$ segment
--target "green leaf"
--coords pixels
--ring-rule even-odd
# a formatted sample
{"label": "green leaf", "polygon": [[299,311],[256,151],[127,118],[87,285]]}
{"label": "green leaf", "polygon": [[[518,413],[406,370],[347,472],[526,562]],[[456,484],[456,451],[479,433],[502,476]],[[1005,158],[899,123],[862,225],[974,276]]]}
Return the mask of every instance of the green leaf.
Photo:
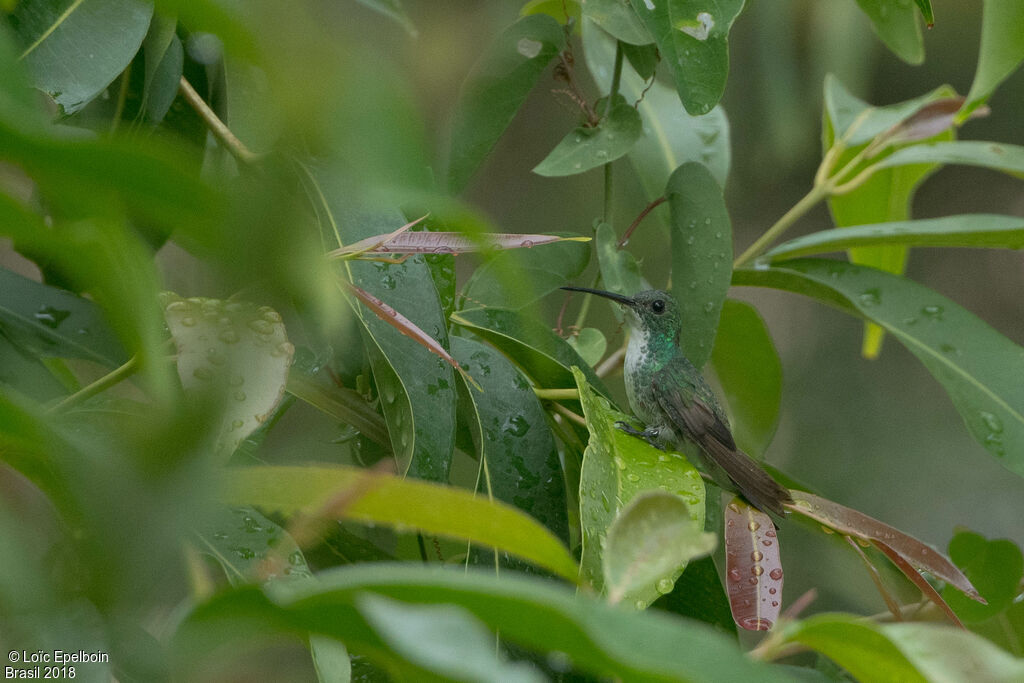
{"label": "green leaf", "polygon": [[734,273],[733,284],[774,287],[808,295],[879,324],[908,348],[945,388],[972,435],[1007,469],[1024,477],[1024,385],[1014,379],[1024,373],[1024,353],[1021,348],[966,310],[930,289],[908,280],[872,269],[837,261],[808,259],[789,261],[766,270],[741,270]]}
{"label": "green leaf", "polygon": [[623,54],[638,76],[648,81],[654,77],[660,57],[657,48],[654,44],[640,45],[632,45],[628,43],[621,43]]}
{"label": "green leaf", "polygon": [[1024,674],[1024,661],[1007,654],[989,642],[970,632],[945,626],[922,623],[906,623],[877,625],[863,619],[844,614],[822,614],[787,626],[783,632],[786,642],[800,643],[829,657],[855,677],[862,680],[897,681],[976,680],[1002,681],[1019,680]]}
{"label": "green leaf", "polygon": [[630,105],[621,101],[616,103],[596,127],[579,127],[565,137],[532,171],[543,176],[567,176],[585,172],[615,160],[625,155],[642,134],[642,125],[639,113]]}
{"label": "green leaf", "polygon": [[1019,30],[1024,23],[1024,4],[1005,0],[985,0],[982,18],[982,28],[978,62],[973,82],[965,103],[958,116],[958,121],[964,121],[976,108],[985,103],[997,87],[1016,70],[1024,59],[1024,31]]}
{"label": "green leaf", "polygon": [[745,303],[729,299],[724,302],[719,328],[715,340],[711,361],[720,384],[730,413],[733,434],[739,447],[757,460],[762,458],[775,433],[779,421],[782,387],[782,368],[780,359],[764,322],[756,309]]}
{"label": "green leaf", "polygon": [[916,3],[925,21],[928,29],[932,28],[935,22],[934,15],[930,0],[915,0]]}
{"label": "green leaf", "polygon": [[10,340],[0,328],[0,387],[6,385],[23,395],[38,401],[43,402],[66,395],[66,388],[39,358],[28,350]]}
{"label": "green leaf", "polygon": [[610,602],[630,601],[634,596],[641,597],[646,595],[644,590],[653,583],[661,594],[670,593],[679,569],[694,559],[708,555],[717,546],[717,534],[703,532],[703,526],[697,523],[685,502],[677,495],[658,490],[640,493],[616,516],[606,535],[606,544],[602,558],[604,581]]}
{"label": "green leaf", "polygon": [[149,27],[153,11],[152,4],[125,0],[21,0],[11,16],[11,22],[22,48],[20,59],[25,62],[33,85],[52,96],[64,114],[74,113],[102,92],[129,64],[141,45]]}
{"label": "green leaf", "polygon": [[563,28],[549,16],[539,14],[524,17],[503,32],[481,57],[464,83],[454,117],[448,176],[449,191],[456,193],[463,189],[509,124],[546,67],[564,46]]}
{"label": "green leaf", "polygon": [[143,44],[145,67],[142,107],[150,121],[158,123],[163,120],[177,94],[184,64],[184,50],[180,40],[176,34],[177,20],[160,14],[155,14]]}
{"label": "green leaf", "polygon": [[[0,267],[0,329],[5,337],[37,355],[46,357],[83,358],[108,366],[122,365],[127,359],[124,349],[104,319],[98,306],[91,301],[66,291],[30,280]],[[7,198],[0,194],[0,222],[5,223],[9,220],[3,213]]]}
{"label": "green leaf", "polygon": [[[573,372],[577,382],[590,436],[583,460],[580,488],[581,519],[583,530],[583,547],[580,574],[597,590],[605,589],[603,568],[607,533],[617,516],[640,492],[661,489],[681,498],[698,530],[704,530],[705,488],[699,473],[681,454],[661,451],[641,439],[627,434],[615,426],[616,421],[630,421],[629,416],[613,410],[605,399],[596,394],[579,368],[574,368]],[[669,593],[685,565],[679,565],[674,571],[640,587],[630,589],[631,604],[642,610],[662,594]]]}
{"label": "green leaf", "polygon": [[588,244],[575,241],[564,241],[533,248],[527,252],[516,250],[497,253],[474,271],[463,291],[461,306],[465,308],[486,307],[498,307],[516,310],[528,307],[560,287],[571,283],[586,267],[589,261],[591,250]]}
{"label": "green leaf", "polygon": [[881,159],[870,167],[876,172],[882,169],[913,164],[932,163],[978,166],[1004,172],[1024,179],[1024,147],[1015,145],[976,141],[955,141],[913,145],[896,151],[892,154]]}
{"label": "green leaf", "polygon": [[[364,336],[394,451],[409,475],[434,481],[447,481],[454,444],[456,392],[452,366],[376,315],[362,313]],[[448,333],[438,294],[423,256],[416,256],[396,264],[355,261],[347,261],[339,266],[340,273],[349,277],[354,284],[390,305],[445,348],[448,344]],[[345,244],[393,230],[407,222],[398,211],[361,212],[345,202],[345,196],[336,192],[331,197],[331,211]]]}
{"label": "green leaf", "polygon": [[980,622],[998,615],[1006,610],[1017,596],[1024,573],[1024,560],[1020,549],[1011,541],[1006,539],[989,541],[979,534],[962,530],[954,536],[949,545],[950,559],[961,568],[988,604],[984,605],[969,599],[950,587],[944,588],[942,592],[944,598],[960,618],[967,622]]}
{"label": "green leaf", "polygon": [[[631,252],[618,248],[618,239],[612,226],[603,222],[598,225],[595,237],[597,253],[603,285],[609,291],[631,297],[638,292],[651,288],[645,281],[640,273],[639,265]],[[622,319],[619,306],[612,306],[618,318]]]}
{"label": "green leaf", "polygon": [[364,436],[382,446],[389,448],[390,442],[384,421],[362,395],[355,391],[297,371],[294,366],[289,375],[286,389],[289,393],[342,423],[352,426]]}
{"label": "green leaf", "polygon": [[[878,173],[848,194],[829,196],[829,205],[835,224],[839,227],[907,220],[917,187],[938,168],[935,164],[895,167]],[[876,130],[882,125],[887,126],[876,136],[885,136],[912,117],[911,112],[954,94],[951,88],[942,87],[909,102],[877,108],[869,106],[848,93],[837,79],[831,78],[826,81],[826,103],[823,143],[826,153],[834,146],[836,138],[851,132],[849,128],[841,129],[840,115],[835,111],[837,100],[853,105],[843,113],[843,118],[853,115],[858,122],[851,138]],[[896,244],[855,248],[850,249],[850,261],[896,274],[904,273],[908,252],[907,246]],[[866,358],[876,358],[880,353],[883,333],[876,325],[866,323],[862,352]],[[877,138],[858,144],[846,141],[845,151],[835,160],[835,168],[842,168]],[[928,137],[933,141],[954,139],[954,131],[949,129]]]}
{"label": "green leaf", "polygon": [[[670,174],[687,161],[699,161],[709,168],[719,184],[724,187],[730,166],[730,139],[728,121],[720,106],[701,116],[692,116],[679,106],[678,95],[670,88],[656,81],[649,83],[625,67],[621,77],[620,91],[631,101],[639,102],[638,109],[643,121],[643,135],[632,148],[628,156],[645,190],[648,201],[661,197]],[[611,83],[616,42],[592,22],[584,21],[582,26],[585,57],[588,68],[600,88],[607,90]]]}
{"label": "green leaf", "polygon": [[717,630],[736,636],[736,625],[732,618],[728,599],[712,557],[706,557],[689,563],[686,569],[676,582],[671,593],[660,598],[653,606],[679,615],[706,622],[715,626]]}
{"label": "green leaf", "polygon": [[487,573],[427,569],[414,566],[378,565],[323,572],[319,585],[274,592],[271,600],[255,588],[218,595],[192,612],[176,634],[174,648],[179,657],[195,658],[217,651],[224,633],[217,628],[226,618],[257,618],[293,629],[314,629],[345,641],[362,650],[384,647],[356,608],[358,596],[370,593],[414,604],[460,606],[509,641],[542,652],[564,652],[574,665],[599,676],[613,676],[629,681],[755,680],[766,683],[792,680],[775,667],[743,657],[733,641],[705,625],[655,612],[640,614],[611,607],[592,598],[540,580],[506,574],[499,578]]}
{"label": "green leaf", "polygon": [[568,341],[586,363],[592,367],[596,366],[604,356],[607,349],[607,341],[603,333],[595,328],[587,327],[580,330],[577,335],[569,338]]}
{"label": "green leaf", "polygon": [[925,105],[950,94],[952,90],[947,86],[942,86],[921,96],[887,106],[872,106],[854,95],[832,74],[827,74],[824,86],[824,117],[828,125],[825,139],[826,147],[830,147],[835,139],[841,139],[847,147],[856,147],[872,140],[911,117]]}
{"label": "green leaf", "polygon": [[479,488],[498,499],[519,508],[545,525],[553,534],[567,544],[569,539],[565,482],[557,449],[545,412],[527,380],[506,358],[492,348],[471,339],[453,337],[452,353],[459,362],[479,383],[483,391],[470,389],[469,393],[477,423],[477,450],[486,461],[488,481]]}
{"label": "green leaf", "polygon": [[917,65],[924,61],[924,43],[916,11],[909,3],[898,0],[857,0],[858,5],[871,21],[875,32],[891,51],[908,64]]}
{"label": "green leaf", "polygon": [[279,103],[275,101],[267,74],[259,67],[227,55],[224,60],[224,74],[226,94],[226,121],[233,133],[254,153],[265,153],[271,151],[284,132],[285,122]]}
{"label": "green leaf", "polygon": [[419,32],[409,17],[402,4],[401,0],[356,0],[361,4],[372,9],[394,21],[405,30],[408,35],[413,38],[418,37]]}
{"label": "green leaf", "polygon": [[670,209],[672,249],[672,276],[674,296],[679,307],[682,323],[680,342],[682,351],[699,370],[710,357],[722,307],[731,279],[732,246],[731,223],[721,190],[707,168],[697,162],[688,162],[676,170],[670,178],[665,191]]}
{"label": "green leaf", "polygon": [[1024,218],[992,214],[965,214],[931,219],[887,222],[819,231],[789,241],[775,247],[763,255],[763,260],[774,262],[809,255],[841,251],[855,247],[893,244],[922,247],[959,247],[1024,249]]}
{"label": "green leaf", "polygon": [[531,517],[505,504],[491,501],[465,490],[353,468],[335,466],[303,467],[251,467],[231,469],[225,473],[223,497],[225,504],[237,506],[249,505],[289,514],[320,511],[344,494],[347,505],[335,513],[343,518],[375,524],[382,524],[481,543],[518,556],[571,581],[575,581],[578,570],[575,562],[559,540]]}
{"label": "green leaf", "polygon": [[583,15],[592,21],[614,37],[624,43],[632,45],[646,45],[653,42],[653,38],[627,0],[587,0],[583,6]]}
{"label": "green leaf", "polygon": [[396,653],[412,664],[447,680],[462,680],[522,683],[536,683],[544,680],[541,674],[524,662],[510,663],[496,650],[494,636],[475,616],[463,608],[455,605],[418,605],[394,600],[370,593],[365,593],[356,597],[355,603],[359,611],[369,624]]}
{"label": "green leaf", "polygon": [[177,351],[176,362],[182,386],[187,390],[201,394],[209,391],[218,395],[220,411],[216,450],[219,458],[226,461],[241,442],[265,422],[283,398],[289,370],[295,349],[288,339],[280,314],[268,307],[259,307],[251,303],[204,298],[183,299],[171,292],[163,295],[164,315]]}
{"label": "green leaf", "polygon": [[724,91],[729,64],[727,38],[731,25],[743,7],[745,0],[665,0],[657,3],[646,0],[631,0],[632,6],[653,38],[674,79],[677,91],[686,111],[692,115],[705,115],[717,104]]}
{"label": "green leaf", "polygon": [[[301,551],[290,536],[279,526],[252,508],[220,509],[206,518],[196,533],[198,549],[221,565],[231,586],[239,586],[251,583],[262,583],[266,580],[281,581],[313,581],[313,576]],[[312,657],[320,682],[348,681],[351,667],[347,652],[340,642],[314,635],[309,638]]]}
{"label": "green leaf", "polygon": [[573,22],[578,26],[582,10],[579,0],[529,0],[520,9],[519,16],[526,16],[534,14],[544,14],[550,16],[563,25]]}
{"label": "green leaf", "polygon": [[466,328],[495,346],[522,368],[542,388],[568,388],[577,386],[570,368],[579,367],[596,390],[607,396],[607,390],[591,369],[579,356],[575,349],[540,321],[523,313],[495,308],[461,310],[451,317],[453,322]]}

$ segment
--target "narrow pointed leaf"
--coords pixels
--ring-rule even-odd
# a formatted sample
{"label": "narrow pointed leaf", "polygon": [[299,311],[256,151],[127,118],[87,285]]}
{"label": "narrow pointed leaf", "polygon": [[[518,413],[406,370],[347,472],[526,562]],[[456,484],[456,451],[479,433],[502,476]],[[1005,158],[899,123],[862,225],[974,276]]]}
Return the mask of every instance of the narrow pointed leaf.
{"label": "narrow pointed leaf", "polygon": [[805,256],[847,250],[855,247],[894,244],[919,247],[962,247],[1024,249],[1024,218],[992,214],[967,214],[931,219],[897,221],[853,226],[815,232],[792,240],[775,247],[764,254],[763,259],[775,262]]}
{"label": "narrow pointed leaf", "polygon": [[674,79],[678,94],[687,112],[693,115],[703,115],[711,110],[723,95],[729,65],[727,36],[733,22],[743,7],[745,0],[663,0],[657,3],[646,0],[631,0],[632,6],[658,46],[663,59]]}
{"label": "narrow pointed leaf", "polygon": [[704,624],[655,612],[639,613],[618,609],[550,582],[507,574],[497,577],[487,573],[429,569],[406,565],[379,565],[335,570],[320,573],[317,587],[273,592],[270,598],[255,587],[216,596],[192,612],[176,635],[174,649],[181,660],[215,656],[222,644],[223,630],[216,627],[226,618],[260,618],[262,623],[288,629],[314,629],[364,649],[383,647],[356,607],[358,596],[370,593],[418,605],[459,605],[507,640],[541,653],[556,652],[566,654],[574,665],[597,676],[614,676],[625,681],[669,681],[722,680],[773,683],[793,680],[779,668],[742,656],[734,641]]}
{"label": "narrow pointed leaf", "polygon": [[624,56],[630,65],[640,78],[650,81],[654,77],[660,58],[656,45],[652,44],[642,45],[634,45],[623,42],[621,44]]}
{"label": "narrow pointed leaf", "polygon": [[988,168],[1024,178],[1024,146],[978,141],[955,141],[913,145],[896,151],[873,165],[875,172],[882,169],[906,165],[930,163],[978,166]]}
{"label": "narrow pointed leaf", "polygon": [[572,368],[579,367],[591,385],[607,396],[607,389],[573,347],[538,320],[523,313],[495,308],[481,308],[459,311],[451,317],[453,322],[466,328],[492,344],[515,362],[540,386],[547,388],[568,388],[576,386]]}
{"label": "narrow pointed leaf", "polygon": [[356,0],[361,4],[374,10],[382,15],[387,17],[400,26],[409,36],[413,38],[417,37],[419,32],[405,10],[401,0]]}
{"label": "narrow pointed leaf", "polygon": [[639,113],[629,103],[617,102],[596,127],[578,127],[566,136],[532,172],[544,176],[566,176],[582,173],[611,162],[625,155],[642,134],[642,125]]}
{"label": "narrow pointed leaf", "polygon": [[722,306],[731,281],[732,245],[731,223],[721,190],[707,168],[697,162],[688,162],[677,169],[670,178],[665,192],[670,208],[673,294],[679,307],[682,323],[680,342],[683,352],[699,370],[711,355]]}
{"label": "narrow pointed leaf", "polygon": [[775,526],[769,516],[735,497],[725,508],[725,518],[726,588],[734,621],[740,627],[746,630],[770,630],[778,620],[781,609],[784,573],[780,557],[780,547]]}
{"label": "narrow pointed leaf", "polygon": [[469,391],[469,397],[478,422],[477,451],[486,461],[489,480],[480,484],[480,490],[522,510],[544,524],[553,534],[567,544],[569,539],[565,482],[556,444],[544,411],[526,378],[498,351],[472,339],[452,337],[452,354],[470,374],[478,378],[482,391]]}
{"label": "narrow pointed leaf", "polygon": [[1011,75],[1020,65],[1024,57],[1024,31],[1019,30],[1024,23],[1024,3],[1002,0],[985,0],[982,18],[981,40],[978,61],[974,78],[964,106],[959,116],[959,120],[965,120],[972,111],[988,100],[998,85]]}
{"label": "narrow pointed leaf", "polygon": [[734,273],[733,284],[773,287],[807,295],[879,324],[908,348],[944,387],[974,438],[992,454],[1000,464],[1019,475],[1024,476],[1024,386],[1015,379],[1024,375],[1024,350],[963,308],[930,289],[906,279],[851,264],[828,260],[803,259],[786,262],[765,270],[741,270]]}
{"label": "narrow pointed leaf", "polygon": [[677,495],[658,490],[640,493],[617,515],[606,535],[606,544],[603,555],[604,580],[610,602],[630,601],[634,592],[653,583],[663,593],[670,591],[678,569],[687,565],[691,560],[705,556],[717,546],[717,534],[705,533],[692,516],[686,503]]}
{"label": "narrow pointed leaf", "polygon": [[494,250],[525,248],[566,241],[587,242],[592,238],[580,236],[567,236],[536,234],[487,233],[471,236],[458,232],[423,232],[405,232],[392,236],[387,234],[367,238],[333,251],[327,256],[340,256],[346,254],[371,253],[420,254],[455,254]]}
{"label": "narrow pointed leaf", "polygon": [[[615,426],[616,421],[631,419],[626,415],[616,411],[591,388],[581,370],[573,368],[590,434],[582,466],[580,489],[581,518],[583,537],[581,576],[598,591],[610,588],[604,585],[604,557],[609,529],[620,512],[641,492],[660,489],[680,498],[686,504],[689,515],[699,530],[703,530],[705,510],[705,488],[699,473],[681,454],[661,451],[641,439],[625,433]],[[661,577],[629,590],[630,604],[638,609],[643,609],[660,596],[671,591],[675,580],[685,567],[684,563]]]}
{"label": "narrow pointed leaf", "polygon": [[590,245],[575,241],[567,240],[546,245],[542,248],[528,251],[518,250],[496,254],[473,272],[462,293],[462,307],[468,309],[480,307],[493,307],[517,310],[531,306],[536,301],[563,286],[571,283],[587,266],[591,253]]}
{"label": "narrow pointed leaf", "polygon": [[925,55],[923,38],[917,16],[917,11],[909,3],[898,0],[857,0],[857,4],[872,22],[875,32],[891,51],[908,64],[916,65],[922,63]]}
{"label": "narrow pointed leaf", "polygon": [[729,299],[724,302],[719,328],[716,336],[711,362],[722,389],[730,414],[733,434],[739,447],[754,458],[761,459],[775,433],[779,418],[782,392],[782,365],[770,335],[757,310],[745,303]]}
{"label": "narrow pointed leaf", "polygon": [[984,601],[964,574],[937,550],[902,532],[861,512],[809,493],[792,490],[794,502],[788,509],[815,520],[844,534],[886,546],[919,571],[923,570],[951,584],[969,597],[980,602]]}
{"label": "narrow pointed leaf", "polygon": [[245,438],[266,421],[283,398],[289,370],[295,348],[288,340],[280,314],[267,307],[258,307],[254,304],[205,298],[183,299],[171,292],[163,295],[164,315],[177,351],[175,360],[183,388],[196,392],[214,392],[222,397],[220,423],[216,448],[219,458],[227,459]]}
{"label": "narrow pointed leaf", "polygon": [[369,439],[386,448],[390,448],[390,442],[384,420],[358,392],[321,381],[298,372],[294,368],[289,376],[286,388],[290,394],[341,422],[352,426]]}
{"label": "narrow pointed leaf", "polygon": [[184,64],[184,48],[176,33],[177,23],[176,18],[155,14],[143,44],[145,72],[141,107],[150,121],[157,123],[163,120],[177,94]]}
{"label": "narrow pointed leaf", "polygon": [[15,6],[12,24],[22,49],[19,57],[25,63],[34,86],[51,95],[65,114],[74,113],[102,92],[131,62],[146,35],[153,12],[152,4],[130,0],[23,0]]}
{"label": "narrow pointed leaf", "polygon": [[559,23],[547,15],[531,15],[521,19],[504,31],[477,62],[463,86],[455,112],[448,175],[449,190],[455,194],[462,190],[505,130],[547,66],[564,46],[564,33]]}
{"label": "narrow pointed leaf", "polygon": [[[718,105],[706,114],[695,117],[679,106],[679,97],[672,89],[657,81],[649,82],[625,66],[621,75],[620,90],[630,103],[636,102],[643,121],[643,135],[627,154],[644,188],[648,202],[662,196],[669,177],[677,168],[688,161],[697,161],[707,166],[720,186],[725,186],[730,166],[730,130],[724,111]],[[606,90],[611,86],[615,49],[615,41],[591,21],[584,20],[582,28],[585,58],[588,69],[600,88]]]}
{"label": "narrow pointed leaf", "polygon": [[495,502],[461,489],[352,468],[336,466],[304,467],[250,467],[233,469],[225,473],[222,498],[229,505],[249,505],[287,514],[319,511],[342,491],[352,490],[352,498],[340,513],[344,518],[362,522],[388,525],[477,542],[514,554],[571,581],[576,580],[577,568],[567,549],[545,528],[526,514],[503,503]]}

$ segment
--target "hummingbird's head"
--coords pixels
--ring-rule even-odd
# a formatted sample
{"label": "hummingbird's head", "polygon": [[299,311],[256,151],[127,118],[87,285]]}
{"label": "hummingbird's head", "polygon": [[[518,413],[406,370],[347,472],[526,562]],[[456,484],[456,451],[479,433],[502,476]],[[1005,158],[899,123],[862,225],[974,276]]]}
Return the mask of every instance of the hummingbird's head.
{"label": "hummingbird's head", "polygon": [[634,331],[644,331],[649,338],[674,342],[680,333],[680,316],[676,302],[670,294],[661,290],[650,290],[639,292],[633,298],[602,290],[576,287],[561,287],[566,290],[586,292],[616,301],[624,308],[626,321]]}

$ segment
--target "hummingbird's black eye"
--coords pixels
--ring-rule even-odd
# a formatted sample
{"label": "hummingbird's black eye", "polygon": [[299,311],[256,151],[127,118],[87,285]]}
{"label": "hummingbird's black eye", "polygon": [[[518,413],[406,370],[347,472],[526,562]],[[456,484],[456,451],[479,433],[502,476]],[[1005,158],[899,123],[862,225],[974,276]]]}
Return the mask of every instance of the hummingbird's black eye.
{"label": "hummingbird's black eye", "polygon": [[651,310],[656,314],[660,314],[664,312],[665,308],[665,301],[658,299],[651,302]]}

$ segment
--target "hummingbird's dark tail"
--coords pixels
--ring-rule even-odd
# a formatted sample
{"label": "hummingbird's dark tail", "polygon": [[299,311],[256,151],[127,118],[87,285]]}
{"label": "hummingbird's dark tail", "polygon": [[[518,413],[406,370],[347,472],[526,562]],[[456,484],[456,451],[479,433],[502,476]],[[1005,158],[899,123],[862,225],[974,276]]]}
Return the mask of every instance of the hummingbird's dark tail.
{"label": "hummingbird's dark tail", "polygon": [[738,450],[730,448],[713,437],[702,439],[701,446],[712,461],[722,469],[734,486],[750,504],[764,512],[772,513],[784,518],[785,514],[784,503],[792,503],[792,497],[787,489],[774,480],[774,478],[762,469],[746,454]]}

